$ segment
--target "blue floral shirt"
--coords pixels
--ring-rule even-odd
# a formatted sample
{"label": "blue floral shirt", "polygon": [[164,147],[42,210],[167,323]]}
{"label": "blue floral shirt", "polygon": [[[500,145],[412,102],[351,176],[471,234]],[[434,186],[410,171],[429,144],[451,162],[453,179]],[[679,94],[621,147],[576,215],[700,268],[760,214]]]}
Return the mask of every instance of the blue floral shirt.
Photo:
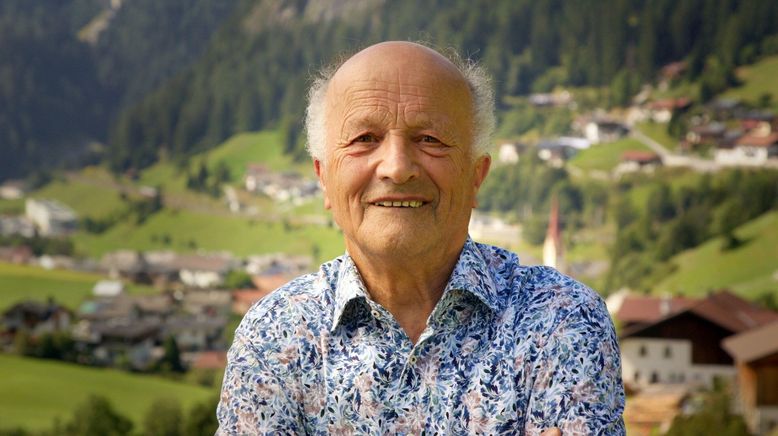
{"label": "blue floral shirt", "polygon": [[539,434],[548,427],[560,427],[563,435],[624,435],[622,416],[624,401],[618,346],[611,321],[601,298],[594,291],[548,267],[521,267],[514,253],[467,240],[442,296],[417,343],[413,344],[390,313],[371,299],[352,259],[347,254],[323,265],[318,273],[302,276],[270,294],[251,308],[238,328],[229,355],[218,412],[220,434]]}

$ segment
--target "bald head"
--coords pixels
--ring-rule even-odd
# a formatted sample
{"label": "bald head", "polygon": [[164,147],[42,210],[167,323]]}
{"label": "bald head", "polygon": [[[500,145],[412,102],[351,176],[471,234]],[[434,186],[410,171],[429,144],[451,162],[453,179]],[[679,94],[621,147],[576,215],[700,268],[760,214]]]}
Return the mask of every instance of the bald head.
{"label": "bald head", "polygon": [[399,41],[389,41],[370,46],[351,57],[341,64],[325,69],[314,82],[309,92],[309,102],[306,119],[309,152],[314,159],[323,160],[327,142],[327,112],[344,103],[339,97],[356,83],[370,82],[387,84],[411,92],[424,92],[435,87],[435,98],[443,99],[442,103],[451,105],[452,110],[467,112],[467,118],[472,122],[466,127],[469,131],[470,147],[475,155],[486,154],[494,127],[494,100],[488,77],[482,69],[473,63],[461,61],[458,57],[450,59],[434,50],[416,43]]}

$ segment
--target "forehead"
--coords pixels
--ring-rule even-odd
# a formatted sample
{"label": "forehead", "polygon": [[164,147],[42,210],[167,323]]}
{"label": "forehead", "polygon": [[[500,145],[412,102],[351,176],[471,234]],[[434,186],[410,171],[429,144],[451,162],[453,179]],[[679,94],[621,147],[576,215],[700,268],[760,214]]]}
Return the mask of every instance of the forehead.
{"label": "forehead", "polygon": [[423,53],[397,58],[384,54],[373,56],[356,56],[345,63],[333,78],[328,89],[328,104],[330,116],[338,118],[345,123],[352,122],[356,119],[378,122],[385,119],[402,117],[404,121],[418,123],[446,123],[461,122],[472,115],[472,104],[469,86],[457,69],[444,58],[438,59]]}

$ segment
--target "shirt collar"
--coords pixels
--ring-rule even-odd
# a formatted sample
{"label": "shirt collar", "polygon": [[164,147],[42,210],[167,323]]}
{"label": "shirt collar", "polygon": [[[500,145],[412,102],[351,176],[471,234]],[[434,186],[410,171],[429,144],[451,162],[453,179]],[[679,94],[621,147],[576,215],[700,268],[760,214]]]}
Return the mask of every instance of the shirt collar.
{"label": "shirt collar", "polygon": [[[499,311],[502,307],[502,302],[490,270],[489,265],[478,245],[468,236],[455,266],[444,290],[441,300],[453,290],[466,291],[475,296],[493,311]],[[340,323],[346,308],[350,302],[360,299],[365,300],[369,299],[369,294],[352,258],[346,253],[339,269],[335,291],[335,308],[331,330],[335,329]]]}

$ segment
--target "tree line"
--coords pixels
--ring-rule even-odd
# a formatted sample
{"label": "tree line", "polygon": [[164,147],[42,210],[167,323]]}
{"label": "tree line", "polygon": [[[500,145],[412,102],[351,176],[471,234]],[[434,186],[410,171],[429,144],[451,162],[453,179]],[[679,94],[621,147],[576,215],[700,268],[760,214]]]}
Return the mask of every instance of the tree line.
{"label": "tree line", "polygon": [[86,148],[75,152],[88,138],[109,143],[102,155],[117,172],[149,166],[163,153],[180,160],[215,145],[237,132],[275,127],[282,131],[287,153],[304,157],[301,121],[310,72],[341,54],[384,39],[421,39],[441,47],[452,47],[483,63],[494,76],[495,91],[501,96],[551,90],[554,86],[611,86],[622,101],[641,84],[652,79],[663,64],[684,59],[688,61],[687,77],[703,80],[705,94],[715,93],[732,83],[734,67],[775,51],[778,44],[778,4],[769,0],[685,0],[580,2],[560,0],[454,0],[327,3],[300,0],[170,1],[139,0],[125,3],[93,47],[80,42],[74,36],[102,8],[100,0],[6,0],[0,8],[0,145],[12,158],[0,166],[0,178],[23,174],[59,153],[75,159],[94,159]]}

